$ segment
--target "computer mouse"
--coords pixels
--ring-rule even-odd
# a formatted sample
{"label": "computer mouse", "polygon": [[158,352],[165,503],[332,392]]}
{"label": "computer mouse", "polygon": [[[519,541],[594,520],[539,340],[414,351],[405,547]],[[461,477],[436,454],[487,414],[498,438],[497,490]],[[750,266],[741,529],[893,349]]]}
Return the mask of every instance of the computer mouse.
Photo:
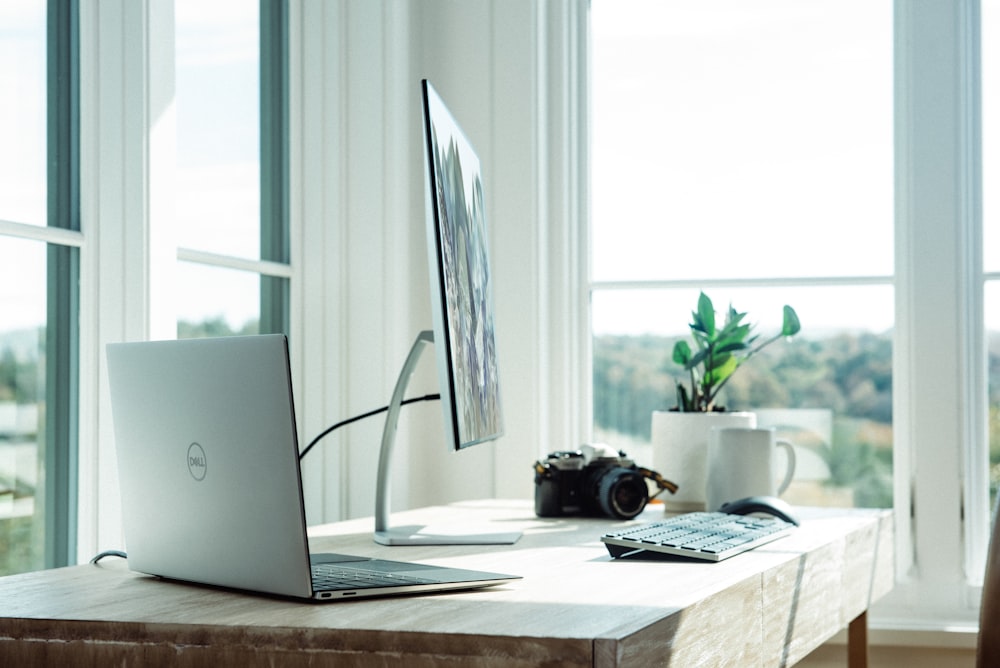
{"label": "computer mouse", "polygon": [[800,522],[787,502],[779,498],[771,496],[752,496],[724,503],[718,510],[727,513],[745,515],[756,513],[762,513],[777,517],[798,526]]}

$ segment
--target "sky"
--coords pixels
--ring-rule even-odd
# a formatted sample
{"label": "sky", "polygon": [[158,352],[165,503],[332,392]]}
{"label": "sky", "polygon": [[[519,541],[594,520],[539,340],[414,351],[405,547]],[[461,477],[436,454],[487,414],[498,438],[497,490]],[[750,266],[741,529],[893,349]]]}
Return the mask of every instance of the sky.
{"label": "sky", "polygon": [[[596,281],[736,277],[769,278],[892,274],[891,0],[718,0],[696,3],[655,0],[593,0],[593,166],[593,277]],[[177,1],[178,240],[182,246],[243,257],[258,256],[256,0]],[[44,0],[4,0],[0,5],[0,99],[19,101],[0,108],[0,219],[44,225],[44,45],[41,36]],[[814,292],[781,288],[764,291],[709,290],[720,309],[732,299],[736,307],[777,328],[781,304],[790,302],[817,331],[843,324],[880,331],[892,325],[891,290],[883,285],[857,300],[860,288]],[[683,329],[698,292],[694,287],[676,295],[615,292],[594,297],[594,318],[597,331],[666,331]],[[215,316],[224,304],[234,327],[257,314],[256,280],[250,275],[184,264],[177,276],[187,319]],[[43,276],[41,244],[0,237],[0,327],[30,326],[45,319],[40,280],[23,280],[33,272]],[[991,182],[991,120],[1000,82],[989,64],[998,62],[998,0],[983,0],[984,107],[987,179]],[[986,247],[992,254],[987,263],[1000,270],[1000,250],[994,225],[986,225]],[[242,22],[219,29],[232,16]]]}
{"label": "sky", "polygon": [[[592,14],[594,45],[592,164],[593,278],[597,281],[742,278],[765,279],[892,275],[893,250],[892,13],[890,1],[717,0],[709,3],[594,0]],[[780,314],[781,301],[790,300],[807,322],[887,329],[892,323],[892,305],[857,298],[859,290],[823,290],[824,298],[780,287],[761,291],[739,291],[738,310]],[[620,295],[606,298],[607,308],[595,309],[594,330],[637,333],[648,327],[684,327],[696,299],[697,289],[665,310],[666,294],[623,308],[611,308]],[[727,295],[730,291],[717,288],[708,294]],[[831,309],[838,302],[852,307]]]}
{"label": "sky", "polygon": [[[44,26],[45,2],[24,0],[4,0],[0,5],[0,100],[5,101],[0,106],[0,219],[45,226],[45,158],[44,154],[45,110],[42,86],[45,79],[45,46],[39,26]],[[0,237],[0,331],[36,325],[45,320],[44,271],[44,247],[38,243]]]}
{"label": "sky", "polygon": [[[259,223],[258,0],[178,0],[176,4],[177,44],[176,118],[178,131],[176,197],[177,240],[180,246],[248,258],[259,258]],[[0,106],[0,220],[45,226],[45,0],[1,0],[0,5],[0,99],[17,102]],[[183,319],[198,320],[223,314],[234,328],[257,316],[259,308],[258,280],[253,274],[180,263],[176,277]],[[37,326],[45,321],[45,258],[42,243],[0,237],[0,330]]]}
{"label": "sky", "polygon": [[[707,290],[721,310],[727,302],[778,328],[781,303],[790,303],[799,311],[806,334],[838,327],[883,331],[893,326],[892,290],[887,286],[808,289],[781,288],[782,279],[822,279],[852,276],[890,277],[893,272],[893,2],[889,0],[716,0],[695,3],[654,0],[592,0],[592,275],[594,281],[733,279],[777,280],[777,288],[733,291],[715,286]],[[667,292],[595,294],[593,328],[600,333],[681,332],[698,295],[694,287],[672,298]],[[991,159],[1000,149],[990,131],[1000,82],[990,64],[997,63],[998,0],[983,0],[984,182],[994,182]],[[986,218],[986,269],[1000,270],[996,225]],[[991,328],[1000,327],[1000,308],[986,314]],[[986,216],[993,210],[990,188],[984,188]]]}

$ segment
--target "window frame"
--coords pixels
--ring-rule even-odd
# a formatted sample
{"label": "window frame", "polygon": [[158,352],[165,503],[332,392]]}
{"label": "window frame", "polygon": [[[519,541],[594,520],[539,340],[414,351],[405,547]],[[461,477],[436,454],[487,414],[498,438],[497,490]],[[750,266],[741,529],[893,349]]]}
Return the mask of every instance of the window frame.
{"label": "window frame", "polygon": [[[895,276],[890,279],[895,288],[893,445],[897,588],[869,615],[874,627],[898,630],[965,630],[967,644],[975,631],[989,528],[988,444],[983,285],[989,277],[983,274],[980,248],[982,239],[980,129],[979,0],[959,0],[954,3],[915,3],[893,0],[895,216]],[[587,300],[595,289],[657,289],[663,282],[593,282],[588,275],[584,295]],[[583,332],[586,369],[592,366],[588,331]],[[774,283],[749,280],[707,283],[744,286]],[[885,278],[867,277],[883,284]]]}
{"label": "window frame", "polygon": [[[289,305],[299,288],[287,252],[258,260],[227,256],[178,247],[173,232],[172,200],[176,165],[174,105],[175,34],[173,1],[146,3],[129,0],[76,0],[80,6],[80,65],[81,217],[88,243],[80,258],[80,331],[78,492],[76,502],[77,539],[70,563],[86,561],[97,552],[122,545],[119,488],[109,390],[104,355],[106,343],[176,337],[177,327],[172,276],[179,261],[260,274],[262,286],[272,277],[281,285],[275,308],[261,307],[262,317],[290,327]],[[280,6],[282,23],[276,29],[287,36],[269,60],[271,71],[285,72],[281,90],[288,92],[288,32],[293,29],[298,11],[285,0],[261,0],[261,5]],[[287,176],[275,184],[273,198],[280,203],[269,232],[283,239],[292,238],[288,189],[290,180]],[[287,135],[268,140],[281,159],[276,161],[286,173],[290,168]],[[82,233],[48,230],[48,234],[68,235],[82,246]],[[287,110],[279,132],[286,132],[290,122]],[[265,130],[263,114],[261,131],[273,137],[274,129]]]}
{"label": "window frame", "polygon": [[37,456],[43,459],[45,485],[42,498],[35,501],[43,507],[43,564],[47,569],[74,564],[77,526],[78,450],[79,441],[80,257],[84,243],[80,222],[80,117],[79,0],[66,1],[48,0],[46,7],[46,227],[12,221],[0,221],[0,237],[35,241],[46,244],[45,424]]}
{"label": "window frame", "polygon": [[[261,158],[260,181],[261,203],[261,259],[288,266],[291,261],[290,225],[290,160],[289,156],[290,134],[289,118],[290,92],[289,51],[289,14],[287,0],[260,0],[260,78]],[[275,276],[262,273],[260,333],[290,332],[290,309],[289,276]]]}
{"label": "window frame", "polygon": [[[68,565],[74,561],[77,526],[79,415],[79,306],[80,248],[49,243],[48,248],[48,277],[46,355],[46,408],[45,506],[46,520],[44,565],[49,568]],[[80,232],[79,6],[76,0],[69,2],[49,0],[47,6],[47,122],[48,184],[47,213],[49,227]]]}
{"label": "window frame", "polygon": [[[894,367],[895,460],[897,585],[879,613],[906,626],[937,628],[945,620],[976,624],[989,534],[988,441],[982,255],[979,0],[962,0],[952,3],[911,3],[895,0],[895,83],[897,315]],[[923,601],[917,610],[907,609],[913,600]]]}
{"label": "window frame", "polygon": [[260,310],[259,333],[289,333],[291,325],[291,306],[290,285],[292,277],[290,231],[290,140],[289,107],[290,103],[289,40],[290,25],[288,0],[259,0],[259,52],[260,170],[259,174],[260,194],[260,259],[253,259],[177,246],[176,260],[198,265],[257,274],[260,278]]}

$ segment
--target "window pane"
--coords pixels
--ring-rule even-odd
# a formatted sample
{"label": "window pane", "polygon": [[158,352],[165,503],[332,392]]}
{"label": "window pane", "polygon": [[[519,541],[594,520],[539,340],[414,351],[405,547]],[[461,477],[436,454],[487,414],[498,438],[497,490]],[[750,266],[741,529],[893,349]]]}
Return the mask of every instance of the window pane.
{"label": "window pane", "polygon": [[982,125],[983,205],[984,267],[987,272],[1000,272],[1000,200],[995,185],[1000,177],[1000,127],[995,120],[1000,111],[1000,0],[981,0],[981,11],[982,105]]}
{"label": "window pane", "polygon": [[594,0],[592,4],[593,58],[593,138],[592,159],[593,279],[598,280],[682,279],[777,276],[891,275],[893,268],[892,2],[864,0],[709,0],[695,3],[659,0]]}
{"label": "window pane", "polygon": [[46,0],[4,0],[0,5],[0,101],[0,163],[0,220],[43,226],[47,224],[46,213]]}
{"label": "window pane", "polygon": [[[725,387],[721,403],[729,410],[752,410],[758,414],[758,426],[772,426],[795,443],[798,462],[796,480],[783,496],[793,504],[880,507],[892,507],[892,346],[893,290],[888,286],[824,288],[716,289],[709,294],[721,319],[730,303],[753,323],[762,340],[780,331],[783,303],[795,307],[804,329],[792,340],[774,342],[745,364]],[[593,294],[593,341],[595,438],[625,450],[641,464],[651,465],[650,427],[652,410],[667,410],[675,406],[675,383],[688,375],[670,359],[675,340],[689,337],[688,325],[698,300],[698,290],[651,290],[621,291],[599,290]],[[659,471],[668,478],[676,472]]]}
{"label": "window pane", "polygon": [[183,247],[255,259],[260,255],[260,221],[259,0],[233,0],[206,2],[199,0],[176,0],[176,82],[178,159],[179,171],[177,189],[178,244]]}
{"label": "window pane", "polygon": [[255,334],[259,333],[260,309],[260,286],[262,278],[259,274],[186,262],[178,262],[177,276],[179,312],[178,338]]}
{"label": "window pane", "polygon": [[45,402],[46,244],[39,242],[0,237],[0,300],[4,315],[0,329],[0,575],[40,569],[44,566],[44,534],[45,530],[43,476]]}
{"label": "window pane", "polygon": [[988,360],[989,430],[989,477],[991,496],[991,508],[1000,487],[1000,281],[988,281],[984,289],[986,336]]}
{"label": "window pane", "polygon": [[[983,255],[984,271],[994,273],[1000,272],[1000,203],[994,184],[1000,176],[1000,127],[993,118],[1000,110],[1000,7],[998,0],[981,0],[982,109],[983,221]],[[1000,483],[1000,284],[994,280],[985,283],[984,313],[988,354],[989,435],[989,478],[992,508]]]}

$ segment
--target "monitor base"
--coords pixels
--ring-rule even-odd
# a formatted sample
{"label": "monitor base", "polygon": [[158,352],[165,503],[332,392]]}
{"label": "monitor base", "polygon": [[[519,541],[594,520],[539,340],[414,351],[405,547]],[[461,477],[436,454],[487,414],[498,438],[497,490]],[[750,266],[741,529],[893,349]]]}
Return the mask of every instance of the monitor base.
{"label": "monitor base", "polygon": [[508,545],[516,543],[521,536],[522,532],[477,532],[476,527],[453,528],[438,526],[424,526],[415,525],[398,527],[374,532],[374,539],[376,543],[392,546],[401,545]]}

